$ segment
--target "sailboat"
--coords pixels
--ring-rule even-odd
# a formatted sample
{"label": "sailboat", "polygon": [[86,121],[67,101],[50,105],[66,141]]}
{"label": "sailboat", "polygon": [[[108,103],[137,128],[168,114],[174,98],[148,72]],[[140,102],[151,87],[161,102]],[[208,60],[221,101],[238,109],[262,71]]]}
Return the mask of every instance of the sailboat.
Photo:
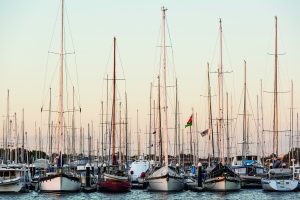
{"label": "sailboat", "polygon": [[241,186],[244,187],[261,187],[261,178],[264,176],[265,172],[264,168],[261,164],[261,163],[260,159],[258,155],[250,155],[248,154],[249,150],[249,136],[247,122],[247,92],[246,65],[246,61],[244,61],[244,93],[243,126],[243,133],[242,152],[242,156],[235,156],[232,162],[232,167],[235,172],[240,175],[241,181]]}
{"label": "sailboat", "polygon": [[224,158],[224,153],[222,149],[222,144],[220,138],[223,138],[222,133],[223,135],[223,79],[223,75],[222,50],[222,23],[220,18],[219,24],[220,23],[219,30],[220,28],[220,67],[218,70],[218,80],[219,92],[218,96],[219,100],[219,115],[217,123],[218,127],[218,137],[217,142],[218,140],[219,154],[219,162],[214,166],[207,168],[207,173],[206,178],[204,181],[204,185],[205,189],[213,191],[233,191],[241,189],[241,183],[240,185],[241,180],[238,174],[233,171],[229,165],[225,165]]}
{"label": "sailboat", "polygon": [[148,189],[148,190],[153,191],[179,191],[183,190],[184,186],[184,182],[182,177],[178,174],[174,167],[170,166],[169,167],[168,152],[168,138],[167,115],[167,93],[166,88],[167,90],[166,83],[166,50],[165,31],[165,27],[166,13],[167,9],[164,7],[162,7],[163,29],[162,27],[163,35],[163,65],[164,75],[163,73],[164,81],[164,86],[163,84],[164,92],[164,110],[163,108],[164,114],[163,141],[160,145],[164,144],[163,148],[164,150],[164,166],[161,165],[159,169],[156,170],[147,177],[147,180],[149,184]]}
{"label": "sailboat", "polygon": [[[113,87],[112,108],[112,117],[111,128],[112,132],[111,147],[111,157],[112,165],[106,166],[106,164],[104,164],[103,171],[100,178],[99,182],[97,184],[100,191],[107,191],[116,193],[119,192],[123,192],[130,191],[132,185],[130,181],[128,176],[122,168],[121,163],[117,163],[115,152],[116,139],[115,118],[115,112],[116,90],[116,39],[114,36],[114,53],[113,74]],[[118,154],[121,154],[120,150]]]}
{"label": "sailboat", "polygon": [[274,69],[275,67],[274,80],[274,113],[273,118],[274,116],[273,123],[273,164],[272,169],[270,169],[267,175],[267,177],[262,179],[262,186],[264,190],[271,191],[292,191],[296,189],[298,185],[298,180],[295,180],[293,172],[295,170],[280,167],[280,162],[277,158],[278,152],[278,82],[277,78],[278,68],[277,64],[278,66],[277,37],[277,16],[275,16],[275,64]]}
{"label": "sailboat", "polygon": [[63,163],[62,150],[61,152],[62,146],[63,123],[63,112],[64,114],[63,107],[63,77],[64,45],[64,0],[61,0],[61,18],[62,22],[61,27],[61,36],[60,59],[60,71],[59,92],[60,90],[59,97],[59,106],[58,131],[59,137],[58,150],[59,152],[57,162],[57,171],[53,173],[47,173],[46,176],[40,178],[38,184],[38,190],[42,192],[75,192],[80,190],[80,181],[79,177],[72,173],[68,173],[64,172]]}

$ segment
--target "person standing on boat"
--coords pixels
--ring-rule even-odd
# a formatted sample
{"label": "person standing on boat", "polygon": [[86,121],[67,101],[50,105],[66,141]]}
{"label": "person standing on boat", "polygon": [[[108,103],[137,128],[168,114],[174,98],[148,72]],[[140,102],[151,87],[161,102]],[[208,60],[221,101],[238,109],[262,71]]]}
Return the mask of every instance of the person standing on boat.
{"label": "person standing on boat", "polygon": [[197,165],[198,171],[198,187],[202,187],[203,180],[202,177],[202,165],[200,161],[199,161]]}
{"label": "person standing on boat", "polygon": [[179,175],[179,163],[176,163],[176,171]]}

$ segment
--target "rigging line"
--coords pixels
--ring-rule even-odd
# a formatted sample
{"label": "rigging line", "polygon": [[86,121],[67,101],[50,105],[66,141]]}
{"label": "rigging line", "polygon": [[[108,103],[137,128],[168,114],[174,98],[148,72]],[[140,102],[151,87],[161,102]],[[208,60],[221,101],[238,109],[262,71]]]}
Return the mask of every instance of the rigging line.
{"label": "rigging line", "polygon": [[41,145],[41,141],[42,137],[41,137],[43,125],[42,120],[43,119],[42,116],[42,111],[40,114],[40,128],[38,133],[39,135],[38,139],[39,137],[39,151],[41,152],[42,151],[41,147],[40,143]]}
{"label": "rigging line", "polygon": [[[107,58],[108,58],[106,62],[105,69],[105,73],[103,74],[108,75],[108,66],[111,58],[113,45],[114,44],[110,43],[110,48],[109,53]],[[104,83],[105,80],[106,82],[106,78],[105,76],[102,80],[102,93],[101,95],[103,98],[104,94],[103,94],[105,90],[104,91],[103,87],[106,87]]]}
{"label": "rigging line", "polygon": [[216,53],[217,47],[217,43],[219,40],[219,34],[217,34],[214,47],[213,52],[210,63],[211,63],[211,67],[212,66],[214,65],[214,61],[213,63],[215,56],[214,56]]}
{"label": "rigging line", "polygon": [[[254,113],[254,112],[251,102],[249,93],[248,88],[246,90],[248,98],[249,103],[252,113]],[[252,119],[254,122],[256,130],[255,128],[256,131],[258,127],[256,120],[254,118],[254,114],[251,114],[252,118]]]}
{"label": "rigging line", "polygon": [[121,56],[118,45],[117,43],[116,47],[118,55],[118,56],[122,70],[124,81],[125,79],[125,89],[126,87],[126,80],[124,71],[123,64],[121,57]]}
{"label": "rigging line", "polygon": [[161,72],[162,68],[162,64],[163,52],[163,38],[162,40],[163,36],[162,29],[162,25],[161,23],[160,34],[160,56],[158,66],[159,64],[158,68],[158,72],[160,77],[161,80],[162,78]]}
{"label": "rigging line", "polygon": [[[241,104],[242,104],[243,95],[244,89],[241,90],[243,91],[240,98],[240,102],[238,108],[238,110],[237,111],[239,112]],[[237,120],[236,120],[233,130],[234,134],[236,131],[238,120]],[[237,141],[237,136],[235,133],[235,138],[236,138],[235,142],[237,143],[238,139]],[[239,114],[237,112],[236,116],[236,119],[238,119]],[[237,145],[236,143],[236,147],[237,149]]]}
{"label": "rigging line", "polygon": [[[49,53],[48,53],[47,54],[47,55],[45,67],[46,68],[45,70],[44,77],[44,81],[42,93],[42,105],[43,107],[46,97],[46,93],[45,89],[46,85],[46,78],[48,70],[49,57]],[[60,7],[62,5],[59,5],[57,12],[55,21],[53,25],[51,37],[50,42],[48,49],[48,51],[49,52],[51,48],[51,46],[53,39],[55,30],[55,26],[59,15]]]}
{"label": "rigging line", "polygon": [[[68,69],[67,61],[66,56],[63,61],[64,61],[65,79],[65,87],[66,99],[65,103],[66,101],[67,110],[71,110],[69,108],[69,97],[68,82],[68,74],[69,76]],[[67,116],[67,121],[69,125],[70,122],[70,114],[68,111]],[[64,43],[64,47],[66,46]],[[66,52],[65,48],[64,49]],[[72,80],[71,83],[72,85]],[[64,30],[65,32],[65,29]],[[65,36],[65,33],[64,34]],[[64,41],[65,43],[65,40]]]}
{"label": "rigging line", "polygon": [[[51,83],[52,83],[58,68],[59,68],[59,60],[58,58],[56,65],[55,70],[54,70],[50,80],[50,87],[52,88],[54,87],[51,87]],[[42,107],[44,107],[44,103],[43,102]],[[46,95],[44,95],[45,97],[46,100]],[[44,101],[45,103],[45,100]]]}
{"label": "rigging line", "polygon": [[68,67],[66,59],[65,60],[65,64],[66,62],[65,66],[66,80],[68,77],[68,79],[71,83],[72,86],[74,86],[74,84],[72,80],[71,74],[69,70],[69,67]]}
{"label": "rigging line", "polygon": [[173,80],[173,82],[175,78],[174,77],[176,77],[176,70],[175,65],[174,54],[173,45],[171,37],[170,30],[168,23],[167,16],[166,19],[167,31],[169,38],[171,50],[171,54],[173,67],[174,72],[173,70],[174,73]]}
{"label": "rigging line", "polygon": [[[79,87],[79,79],[78,72],[77,57],[75,53],[73,54],[75,54],[74,60],[75,64],[76,76],[77,89],[78,97],[77,102],[78,100],[79,107],[81,107],[81,102]],[[71,42],[74,53],[75,52],[76,52],[75,49],[74,41],[72,32],[70,24],[68,9],[67,5],[66,7],[65,5],[65,10],[66,14],[67,22],[70,34]]]}
{"label": "rigging line", "polygon": [[[158,48],[155,48],[154,56],[153,69],[152,78],[152,82],[155,83],[157,78],[155,67],[159,65],[161,61],[160,58],[157,64],[156,61],[157,63],[158,52]],[[154,44],[158,44],[160,41],[161,32],[162,26],[160,22],[160,27],[158,31],[157,36],[156,43]]]}

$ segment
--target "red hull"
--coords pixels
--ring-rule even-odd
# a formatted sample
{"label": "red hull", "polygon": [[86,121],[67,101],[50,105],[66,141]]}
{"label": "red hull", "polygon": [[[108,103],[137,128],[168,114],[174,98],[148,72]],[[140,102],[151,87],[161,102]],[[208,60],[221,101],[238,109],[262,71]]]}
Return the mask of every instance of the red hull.
{"label": "red hull", "polygon": [[121,192],[126,192],[131,190],[132,184],[128,181],[121,181],[109,180],[105,180],[107,181],[102,181],[98,182],[99,190],[103,191],[114,192],[114,193]]}

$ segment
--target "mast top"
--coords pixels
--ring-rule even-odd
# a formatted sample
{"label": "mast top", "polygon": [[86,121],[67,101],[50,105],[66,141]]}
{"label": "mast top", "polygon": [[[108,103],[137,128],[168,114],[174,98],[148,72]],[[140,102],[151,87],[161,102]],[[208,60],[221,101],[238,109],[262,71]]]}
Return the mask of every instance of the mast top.
{"label": "mast top", "polygon": [[161,9],[163,12],[164,14],[165,12],[165,11],[169,10],[165,7],[163,6],[162,5]]}

